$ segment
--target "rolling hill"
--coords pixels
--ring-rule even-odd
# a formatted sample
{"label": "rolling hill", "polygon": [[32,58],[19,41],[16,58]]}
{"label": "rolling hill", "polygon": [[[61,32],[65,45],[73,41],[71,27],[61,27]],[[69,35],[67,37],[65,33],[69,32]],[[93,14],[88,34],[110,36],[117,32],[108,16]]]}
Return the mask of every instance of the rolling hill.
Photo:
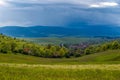
{"label": "rolling hill", "polygon": [[10,36],[17,37],[35,37],[33,38],[38,37],[68,37],[72,36],[77,37],[81,37],[85,36],[86,37],[101,36],[120,36],[120,27],[118,26],[114,26],[116,27],[112,26],[105,25],[97,26],[87,25],[83,25],[80,27],[76,27],[72,28],[68,27],[60,27],[44,26],[34,26],[28,27],[12,26],[0,27],[0,33],[2,33]]}
{"label": "rolling hill", "polygon": [[103,52],[102,52],[89,55],[84,56],[77,58],[67,58],[69,59],[65,58],[61,58],[63,59],[59,58],[55,59],[56,58],[43,58],[26,55],[18,54],[14,55],[16,54],[0,54],[0,63],[14,63],[27,64],[25,63],[30,64],[48,64],[46,65],[51,64],[56,64],[54,65],[61,64],[73,64],[71,65],[75,64],[73,65],[80,64],[119,64],[120,62],[120,50],[111,50]]}

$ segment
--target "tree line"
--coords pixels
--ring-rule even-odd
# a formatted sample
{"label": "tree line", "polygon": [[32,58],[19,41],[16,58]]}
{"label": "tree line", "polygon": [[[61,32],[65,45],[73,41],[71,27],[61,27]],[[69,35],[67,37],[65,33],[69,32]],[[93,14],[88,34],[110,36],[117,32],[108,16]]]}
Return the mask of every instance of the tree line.
{"label": "tree line", "polygon": [[20,53],[22,54],[35,56],[49,58],[59,58],[66,57],[68,58],[73,56],[75,57],[79,57],[85,55],[96,53],[104,51],[111,49],[113,50],[114,49],[120,49],[120,45],[119,41],[114,41],[98,45],[90,45],[87,47],[83,49],[79,48],[70,48],[63,45],[64,46],[58,45],[60,46],[48,44],[49,45],[40,45],[25,41],[25,40],[18,39],[6,36],[2,34],[0,34],[0,53],[8,54],[9,53],[15,54]]}

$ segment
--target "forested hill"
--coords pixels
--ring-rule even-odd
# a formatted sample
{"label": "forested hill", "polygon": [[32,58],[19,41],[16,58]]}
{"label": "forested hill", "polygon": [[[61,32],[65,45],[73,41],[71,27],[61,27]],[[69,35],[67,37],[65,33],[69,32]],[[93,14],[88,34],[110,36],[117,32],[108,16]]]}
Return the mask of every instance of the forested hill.
{"label": "forested hill", "polygon": [[[79,57],[85,55],[101,52],[108,50],[111,50],[120,49],[120,45],[119,41],[115,41],[109,42],[103,44],[97,45],[93,45],[91,44],[83,48],[79,47],[81,46],[73,47],[67,46],[66,48],[66,45],[62,45],[58,46],[54,45],[47,44],[49,45],[40,45],[24,41],[25,40],[21,40],[14,38],[9,37],[2,34],[0,34],[0,53],[9,54],[7,53],[15,54],[19,53],[22,54],[35,56],[42,57],[57,58],[68,57],[66,58],[75,57]],[[84,44],[83,46],[85,46]]]}
{"label": "forested hill", "polygon": [[42,57],[61,57],[65,56],[68,52],[68,49],[64,47],[59,46],[51,45],[44,46],[35,44],[33,43],[27,42],[23,40],[21,40],[14,38],[9,37],[2,34],[0,34],[0,53],[4,53],[5,54],[10,53],[14,54],[18,53],[28,55],[30,55]]}
{"label": "forested hill", "polygon": [[38,37],[67,37],[72,36],[76,37],[75,36],[79,37],[84,36],[88,37],[95,36],[113,36],[111,37],[115,36],[113,37],[118,36],[116,37],[120,36],[120,27],[112,26],[105,25],[104,27],[104,25],[100,26],[83,25],[79,27],[71,27],[73,28],[67,27],[60,27],[44,26],[38,26],[26,27],[14,26],[0,27],[0,33],[3,33],[10,36],[17,37],[35,37],[33,38]]}

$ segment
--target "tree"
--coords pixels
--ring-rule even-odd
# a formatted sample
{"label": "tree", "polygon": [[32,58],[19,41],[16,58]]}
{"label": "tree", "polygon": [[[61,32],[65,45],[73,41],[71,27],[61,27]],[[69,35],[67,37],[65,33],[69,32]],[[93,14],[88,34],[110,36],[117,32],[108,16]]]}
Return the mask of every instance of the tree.
{"label": "tree", "polygon": [[89,48],[85,49],[85,52],[84,52],[86,55],[91,54],[91,50]]}
{"label": "tree", "polygon": [[75,50],[74,56],[76,57],[80,57],[81,55],[81,51],[82,50],[79,49]]}
{"label": "tree", "polygon": [[65,56],[65,51],[62,47],[59,51],[59,56],[61,57]]}
{"label": "tree", "polygon": [[107,45],[105,44],[104,43],[101,47],[102,52],[103,51],[106,51],[107,49]]}
{"label": "tree", "polygon": [[112,49],[119,49],[120,47],[120,45],[118,41],[114,41],[113,43],[112,41]]}
{"label": "tree", "polygon": [[17,44],[14,42],[12,42],[11,45],[11,50],[12,52],[16,52],[16,50]]}
{"label": "tree", "polygon": [[4,53],[11,53],[12,52],[11,49],[11,45],[8,43],[2,43],[2,45],[1,52]]}

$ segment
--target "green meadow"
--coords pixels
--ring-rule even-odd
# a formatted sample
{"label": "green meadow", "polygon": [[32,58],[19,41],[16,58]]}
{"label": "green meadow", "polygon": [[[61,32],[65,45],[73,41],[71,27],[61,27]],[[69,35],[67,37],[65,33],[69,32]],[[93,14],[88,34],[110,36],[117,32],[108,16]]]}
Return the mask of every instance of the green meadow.
{"label": "green meadow", "polygon": [[87,64],[119,64],[120,62],[120,50],[107,50],[109,51],[99,52],[101,53],[96,53],[80,57],[76,58],[44,58],[32,56],[20,54],[19,53],[17,54],[0,54],[0,63],[11,63],[26,64],[38,64],[49,65],[47,64],[52,65],[57,65],[55,64],[60,65],[60,64],[62,65],[66,64],[68,65],[72,65]]}
{"label": "green meadow", "polygon": [[89,38],[85,37],[81,38],[77,37],[61,37],[63,38],[59,37],[61,38],[57,37],[43,37],[45,38],[41,37],[43,38],[21,38],[19,39],[23,39],[27,41],[39,44],[43,44],[43,45],[47,44],[45,45],[50,44],[54,44],[59,45],[60,43],[64,43],[68,44],[66,43],[71,44],[75,44],[87,41],[91,40],[96,41],[101,40],[101,38]]}
{"label": "green meadow", "polygon": [[119,73],[120,75],[120,65],[91,65],[73,65],[75,66],[71,65],[35,65],[37,66],[33,65],[19,65],[13,64],[15,65],[8,65],[10,64],[6,65],[4,63],[4,66],[0,66],[0,80],[119,80],[120,78]]}
{"label": "green meadow", "polygon": [[108,51],[92,54],[77,58],[53,58],[43,58],[31,56],[19,54],[0,54],[0,80],[119,80],[120,78],[119,73],[120,75],[120,50],[108,50]]}

